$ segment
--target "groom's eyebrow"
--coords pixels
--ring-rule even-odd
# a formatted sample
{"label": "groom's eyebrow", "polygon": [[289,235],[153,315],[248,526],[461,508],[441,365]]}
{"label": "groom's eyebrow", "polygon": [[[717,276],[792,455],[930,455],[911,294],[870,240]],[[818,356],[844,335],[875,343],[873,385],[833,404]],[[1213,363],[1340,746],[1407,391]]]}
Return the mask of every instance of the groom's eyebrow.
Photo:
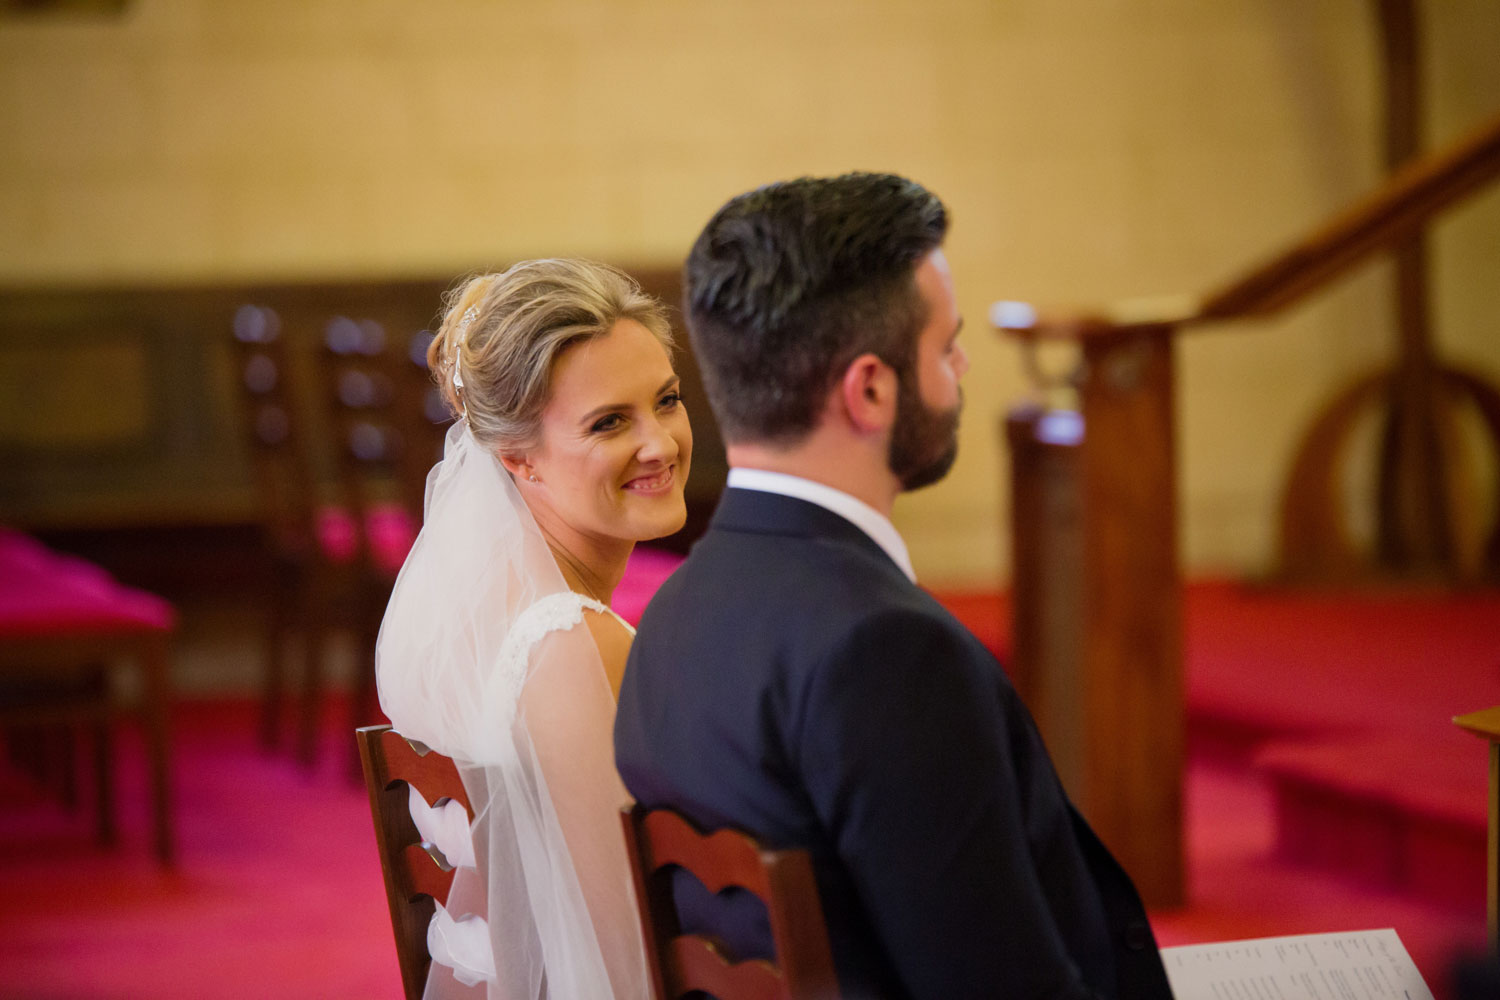
{"label": "groom's eyebrow", "polygon": [[[581,418],[581,422],[589,423],[601,416],[629,408],[629,403],[612,403],[602,405],[589,411]],[[654,395],[659,396],[675,386],[680,380],[680,375],[674,373],[657,389]]]}

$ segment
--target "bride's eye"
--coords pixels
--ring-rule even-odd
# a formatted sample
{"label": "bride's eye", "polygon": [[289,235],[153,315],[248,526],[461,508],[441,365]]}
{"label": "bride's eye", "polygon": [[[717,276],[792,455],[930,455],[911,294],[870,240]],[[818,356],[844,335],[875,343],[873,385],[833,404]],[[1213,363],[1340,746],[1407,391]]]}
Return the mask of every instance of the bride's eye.
{"label": "bride's eye", "polygon": [[615,414],[608,414],[600,418],[591,425],[590,432],[600,433],[609,431],[618,428],[624,419],[617,413]]}
{"label": "bride's eye", "polygon": [[682,403],[682,396],[680,391],[675,390],[663,396],[659,402],[660,408],[666,410],[674,409]]}

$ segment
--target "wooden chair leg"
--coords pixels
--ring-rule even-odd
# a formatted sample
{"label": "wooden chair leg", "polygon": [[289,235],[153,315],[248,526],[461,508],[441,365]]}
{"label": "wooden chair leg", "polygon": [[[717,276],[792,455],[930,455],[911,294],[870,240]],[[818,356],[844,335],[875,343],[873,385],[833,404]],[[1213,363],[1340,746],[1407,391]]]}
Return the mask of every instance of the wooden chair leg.
{"label": "wooden chair leg", "polygon": [[47,785],[55,781],[60,791],[61,801],[70,812],[76,811],[80,802],[79,764],[75,734],[72,728],[65,724],[48,725],[38,733],[37,744],[45,755],[38,763],[45,774]]}
{"label": "wooden chair leg", "polygon": [[324,625],[309,615],[303,635],[305,654],[302,690],[300,696],[297,741],[297,758],[305,767],[311,768],[316,765],[318,754],[317,744],[320,727],[320,714],[324,683],[324,660],[326,633]]}
{"label": "wooden chair leg", "polygon": [[7,728],[6,739],[9,756],[14,765],[39,786],[47,790],[57,789],[61,801],[71,812],[77,805],[76,757],[67,727],[61,724],[23,724]]}
{"label": "wooden chair leg", "polygon": [[100,844],[112,846],[118,843],[118,829],[114,788],[113,750],[111,721],[107,719],[98,719],[89,726],[93,755],[93,777],[95,785],[96,831]]}
{"label": "wooden chair leg", "polygon": [[290,606],[291,600],[282,587],[273,597],[264,635],[264,649],[265,669],[262,709],[260,723],[260,739],[262,746],[272,751],[280,745],[285,695],[286,642],[291,621]]}
{"label": "wooden chair leg", "polygon": [[[372,622],[367,622],[359,628],[350,701],[351,729],[379,723],[375,683],[374,660],[379,621],[378,617]],[[357,744],[351,744],[348,761],[350,778],[360,785],[364,782],[363,769]]]}
{"label": "wooden chair leg", "polygon": [[165,639],[154,643],[142,653],[141,667],[144,684],[142,708],[146,746],[150,767],[155,853],[162,864],[171,865],[175,859],[172,819],[169,754],[169,657]]}

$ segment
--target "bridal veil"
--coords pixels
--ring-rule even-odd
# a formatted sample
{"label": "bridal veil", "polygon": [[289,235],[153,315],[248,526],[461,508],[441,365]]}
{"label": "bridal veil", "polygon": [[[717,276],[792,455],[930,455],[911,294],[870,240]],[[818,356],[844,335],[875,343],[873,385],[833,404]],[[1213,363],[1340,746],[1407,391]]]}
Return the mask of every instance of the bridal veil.
{"label": "bridal veil", "polygon": [[648,996],[647,974],[617,810],[628,798],[614,768],[612,741],[614,699],[588,628],[531,514],[500,462],[476,441],[462,418],[448,431],[444,459],[429,475],[423,526],[397,580],[377,644],[376,666],[381,705],[397,731],[456,760],[476,815],[471,829],[475,865],[458,867],[446,910],[439,910],[428,932],[434,959],[426,997],[486,997],[490,1000],[634,1000]]}

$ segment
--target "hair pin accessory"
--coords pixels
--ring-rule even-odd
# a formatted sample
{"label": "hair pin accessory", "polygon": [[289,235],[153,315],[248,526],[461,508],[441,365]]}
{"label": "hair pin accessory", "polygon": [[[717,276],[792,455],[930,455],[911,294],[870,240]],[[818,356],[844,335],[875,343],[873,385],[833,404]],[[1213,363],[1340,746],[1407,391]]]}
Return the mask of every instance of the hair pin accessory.
{"label": "hair pin accessory", "polygon": [[452,380],[455,390],[461,391],[464,386],[460,371],[461,354],[469,326],[478,315],[478,306],[469,306],[460,318],[455,337],[454,358]]}

